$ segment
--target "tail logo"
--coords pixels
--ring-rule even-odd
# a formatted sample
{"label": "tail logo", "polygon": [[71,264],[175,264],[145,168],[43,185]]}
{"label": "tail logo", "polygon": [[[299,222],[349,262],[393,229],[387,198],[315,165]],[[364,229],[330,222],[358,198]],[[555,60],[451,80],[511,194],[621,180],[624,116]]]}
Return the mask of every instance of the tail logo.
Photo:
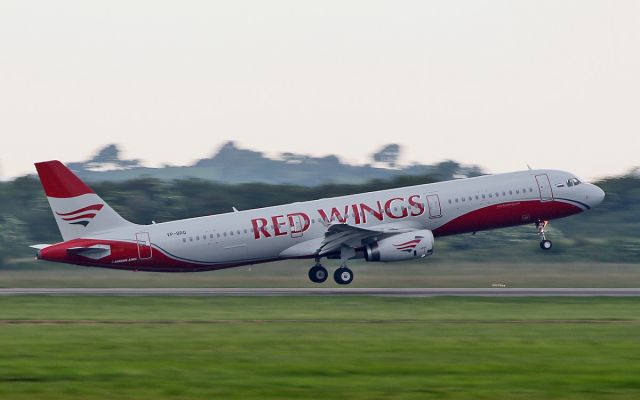
{"label": "tail logo", "polygon": [[418,244],[420,243],[421,239],[422,238],[416,238],[416,239],[402,243],[398,244],[394,244],[397,250],[403,251],[410,252],[415,249]]}
{"label": "tail logo", "polygon": [[72,211],[66,213],[62,213],[56,212],[57,215],[61,217],[65,221],[72,225],[81,225],[85,228],[89,223],[97,214],[104,206],[104,204],[95,204]]}

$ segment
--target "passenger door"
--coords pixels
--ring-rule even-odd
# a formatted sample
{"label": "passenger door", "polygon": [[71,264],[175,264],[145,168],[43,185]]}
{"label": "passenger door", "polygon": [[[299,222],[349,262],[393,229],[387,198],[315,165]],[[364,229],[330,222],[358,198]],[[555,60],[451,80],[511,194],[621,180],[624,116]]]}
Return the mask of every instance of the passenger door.
{"label": "passenger door", "polygon": [[553,194],[549,178],[547,174],[541,174],[535,176],[536,180],[539,190],[540,194],[540,198],[542,202],[551,201],[553,200]]}
{"label": "passenger door", "polygon": [[147,232],[142,232],[140,233],[136,233],[136,239],[138,250],[138,258],[141,260],[151,259],[152,255],[152,251],[149,233]]}

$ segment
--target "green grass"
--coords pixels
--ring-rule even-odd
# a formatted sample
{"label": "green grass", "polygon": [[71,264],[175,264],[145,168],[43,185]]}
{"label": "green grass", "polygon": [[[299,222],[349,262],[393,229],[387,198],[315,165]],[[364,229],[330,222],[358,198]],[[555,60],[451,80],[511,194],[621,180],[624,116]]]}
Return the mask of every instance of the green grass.
{"label": "green grass", "polygon": [[383,399],[506,399],[636,399],[640,397],[640,298],[405,298],[347,297],[10,297],[0,298],[0,399],[84,399],[107,398],[130,399],[256,398]]}
{"label": "green grass", "polygon": [[[526,263],[476,262],[456,263],[443,259],[428,258],[420,262],[378,263],[368,263],[356,261],[350,263],[355,275],[352,287],[490,287],[494,283],[503,283],[510,287],[640,287],[640,264],[631,264],[530,262]],[[293,260],[215,271],[192,273],[158,273],[125,271],[75,266],[43,262],[12,267],[0,267],[0,287],[318,287],[307,278],[307,272],[313,260]],[[339,260],[322,260],[331,273],[339,264]],[[337,287],[330,277],[323,286]]]}

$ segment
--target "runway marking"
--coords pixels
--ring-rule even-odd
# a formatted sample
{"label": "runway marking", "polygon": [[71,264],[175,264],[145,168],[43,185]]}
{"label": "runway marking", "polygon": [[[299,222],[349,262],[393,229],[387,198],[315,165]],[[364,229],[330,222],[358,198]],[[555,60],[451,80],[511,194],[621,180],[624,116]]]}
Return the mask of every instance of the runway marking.
{"label": "runway marking", "polygon": [[625,297],[640,297],[640,288],[1,288],[0,296],[50,295],[54,296],[69,295],[114,296],[372,296],[395,297],[424,297],[447,296],[478,297]]}

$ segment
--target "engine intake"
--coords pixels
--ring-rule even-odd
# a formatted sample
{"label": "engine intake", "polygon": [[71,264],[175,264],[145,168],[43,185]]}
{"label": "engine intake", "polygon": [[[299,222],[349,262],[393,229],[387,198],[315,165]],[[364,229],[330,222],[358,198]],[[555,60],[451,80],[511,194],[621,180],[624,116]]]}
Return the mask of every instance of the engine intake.
{"label": "engine intake", "polygon": [[380,240],[375,243],[366,246],[364,251],[365,259],[369,262],[376,262],[399,261],[425,257],[433,254],[434,238],[431,230],[420,230],[418,231],[410,232],[396,235]]}

